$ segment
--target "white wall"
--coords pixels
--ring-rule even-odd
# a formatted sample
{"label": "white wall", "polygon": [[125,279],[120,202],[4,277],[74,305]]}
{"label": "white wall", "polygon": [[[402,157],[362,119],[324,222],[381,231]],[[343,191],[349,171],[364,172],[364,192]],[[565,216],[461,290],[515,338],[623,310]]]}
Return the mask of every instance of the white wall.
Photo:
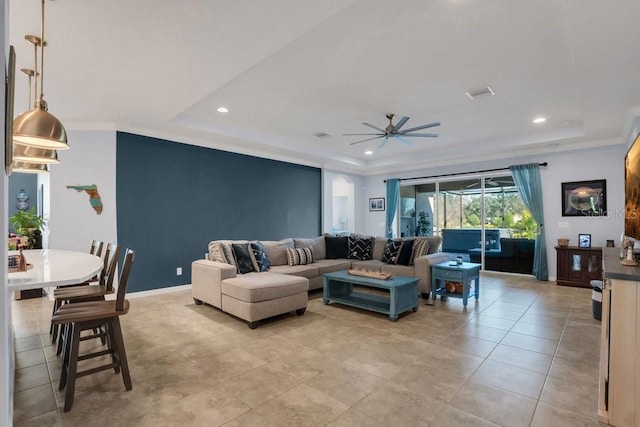
{"label": "white wall", "polygon": [[364,189],[364,177],[362,176],[328,170],[324,169],[322,173],[322,193],[323,197],[322,230],[323,233],[328,233],[332,231],[333,208],[333,180],[337,177],[344,177],[354,184],[354,196],[355,202],[353,214],[349,218],[349,229],[356,233],[363,233],[365,225],[365,214],[368,204],[365,200],[363,195]]}
{"label": "white wall", "polygon": [[[116,133],[112,131],[68,131],[68,139],[71,149],[57,152],[61,163],[51,167],[49,191],[50,211],[48,220],[49,228],[49,248],[85,251],[89,251],[90,243],[93,239],[117,243],[116,200]],[[96,183],[103,205],[102,213],[98,216],[89,202],[89,197],[86,193],[66,188],[67,185],[88,185]],[[141,211],[152,207],[140,207]]]}
{"label": "white wall", "polygon": [[[556,272],[556,256],[554,247],[560,237],[571,238],[570,244],[576,244],[578,233],[587,233],[592,235],[592,246],[604,246],[607,239],[613,239],[619,247],[620,236],[624,227],[624,157],[627,147],[622,143],[619,145],[576,151],[541,155],[529,157],[460,165],[399,173],[394,176],[384,175],[370,176],[365,178],[364,197],[383,197],[386,193],[385,178],[404,178],[454,173],[461,173],[487,169],[506,167],[515,164],[542,162],[548,162],[548,166],[541,169],[545,215],[546,239],[550,280],[555,280]],[[563,217],[561,209],[561,183],[565,182],[598,179],[606,179],[608,217],[593,218],[585,217]],[[383,212],[370,212],[366,211],[363,234],[384,235],[385,217]]]}

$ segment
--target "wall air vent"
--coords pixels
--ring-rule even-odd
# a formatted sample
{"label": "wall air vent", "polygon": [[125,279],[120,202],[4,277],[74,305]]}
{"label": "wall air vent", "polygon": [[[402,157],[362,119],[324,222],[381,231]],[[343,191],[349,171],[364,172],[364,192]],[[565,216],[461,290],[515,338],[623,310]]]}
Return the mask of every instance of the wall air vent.
{"label": "wall air vent", "polygon": [[331,135],[325,132],[317,132],[313,134],[313,135],[319,138],[327,138],[331,137]]}
{"label": "wall air vent", "polygon": [[490,86],[486,86],[486,87],[474,90],[467,91],[466,94],[471,100],[474,100],[478,98],[478,97],[482,97],[495,95],[494,91]]}

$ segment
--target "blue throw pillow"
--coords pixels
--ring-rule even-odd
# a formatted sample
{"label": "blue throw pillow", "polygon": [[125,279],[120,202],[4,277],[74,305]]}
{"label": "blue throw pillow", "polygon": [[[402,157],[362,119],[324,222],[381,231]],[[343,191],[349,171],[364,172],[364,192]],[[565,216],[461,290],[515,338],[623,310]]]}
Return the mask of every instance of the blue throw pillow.
{"label": "blue throw pillow", "polygon": [[399,253],[397,257],[396,264],[399,265],[403,265],[407,266],[411,265],[412,258],[413,248],[415,241],[415,239],[406,239],[403,243]]}
{"label": "blue throw pillow", "polygon": [[326,259],[330,259],[347,258],[349,253],[348,237],[344,236],[325,236]]}
{"label": "blue throw pillow", "polygon": [[232,244],[233,251],[237,266],[237,273],[242,274],[248,273],[254,271],[254,269],[249,250],[249,243],[245,244]]}
{"label": "blue throw pillow", "polygon": [[255,271],[262,272],[268,271],[270,268],[270,261],[267,254],[265,249],[262,243],[258,241],[250,243],[251,255],[252,264]]}

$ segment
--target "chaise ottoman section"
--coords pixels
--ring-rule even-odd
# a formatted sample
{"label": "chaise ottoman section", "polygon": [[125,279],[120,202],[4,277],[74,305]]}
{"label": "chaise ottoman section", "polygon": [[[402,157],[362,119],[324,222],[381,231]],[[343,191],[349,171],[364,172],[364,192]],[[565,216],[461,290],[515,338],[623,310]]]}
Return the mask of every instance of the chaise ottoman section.
{"label": "chaise ottoman section", "polygon": [[250,328],[254,329],[260,320],[293,311],[300,315],[304,314],[307,306],[309,282],[307,278],[267,272],[260,273],[249,273],[222,281],[221,286],[222,296],[221,300],[222,310],[248,322]]}

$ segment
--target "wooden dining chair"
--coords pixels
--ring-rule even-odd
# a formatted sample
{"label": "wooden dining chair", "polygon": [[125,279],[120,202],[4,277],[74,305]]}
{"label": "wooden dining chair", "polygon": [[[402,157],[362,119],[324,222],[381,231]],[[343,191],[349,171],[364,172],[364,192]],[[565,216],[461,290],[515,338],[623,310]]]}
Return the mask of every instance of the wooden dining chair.
{"label": "wooden dining chair", "polygon": [[[117,268],[117,262],[120,251],[120,247],[116,244],[108,243],[104,257],[104,264],[97,283],[90,286],[75,286],[55,289],[54,294],[54,304],[52,316],[64,303],[73,303],[97,300],[104,300],[105,295],[113,293],[113,283]],[[50,331],[52,338],[52,343],[55,343],[59,335],[57,326],[52,321]],[[60,354],[62,348],[59,343],[56,354]]]}
{"label": "wooden dining chair", "polygon": [[[60,391],[66,387],[65,396],[64,412],[69,411],[73,405],[76,379],[84,376],[111,369],[117,374],[121,372],[126,391],[132,390],[132,385],[119,317],[128,313],[130,305],[129,301],[125,299],[126,290],[130,272],[134,258],[134,250],[126,249],[125,255],[118,286],[116,299],[65,304],[58,309],[51,320],[57,325],[65,325],[64,332],[60,340],[65,342],[65,350],[62,359],[62,367],[59,386]],[[107,349],[80,354],[80,344],[83,339],[81,335],[82,331],[100,329],[106,331],[107,337]],[[94,366],[82,371],[78,371],[78,362],[106,355],[111,355],[111,362],[100,366]]]}

